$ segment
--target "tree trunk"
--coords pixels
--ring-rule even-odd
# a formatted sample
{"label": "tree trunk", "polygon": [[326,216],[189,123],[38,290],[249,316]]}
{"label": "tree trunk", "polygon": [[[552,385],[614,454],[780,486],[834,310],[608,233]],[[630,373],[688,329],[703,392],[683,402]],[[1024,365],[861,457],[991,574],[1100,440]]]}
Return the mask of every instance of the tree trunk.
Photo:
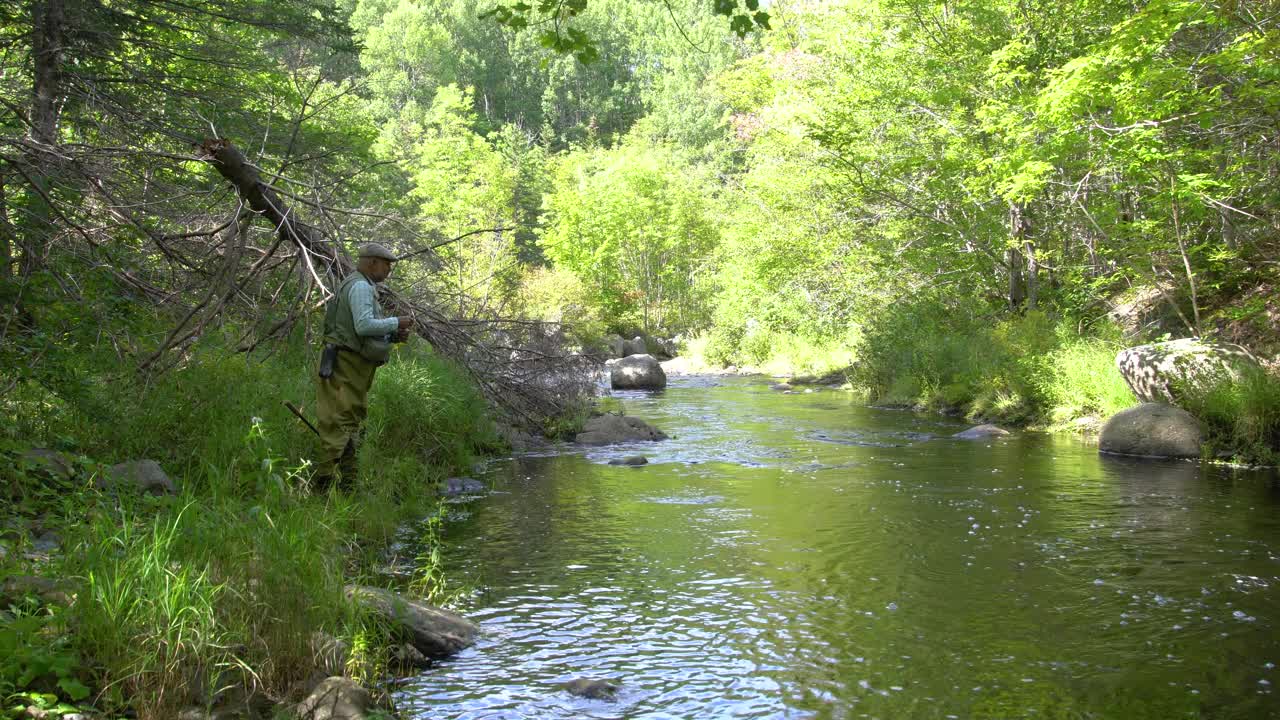
{"label": "tree trunk", "polygon": [[[40,145],[51,148],[57,144],[58,102],[61,90],[61,67],[63,62],[65,17],[63,0],[34,0],[31,5],[32,21],[32,50],[33,76],[30,138]],[[42,147],[33,153],[32,169],[29,174],[31,202],[28,217],[22,221],[21,243],[23,248],[22,271],[24,276],[39,270],[43,263],[53,231],[52,218],[53,212],[48,200],[51,188],[50,176],[53,169],[54,155]]]}
{"label": "tree trunk", "polygon": [[7,198],[5,182],[5,176],[0,173],[0,283],[4,283],[10,280],[12,276],[12,267],[13,253],[10,239],[14,236],[14,229],[9,219]]}
{"label": "tree trunk", "polygon": [[1027,310],[1036,310],[1038,302],[1038,264],[1035,252],[1034,243],[1027,241],[1024,246],[1024,252],[1026,259],[1026,286]]}
{"label": "tree trunk", "polygon": [[1024,270],[1025,258],[1023,252],[1025,246],[1026,224],[1024,217],[1024,206],[1016,203],[1010,205],[1009,221],[1012,238],[1012,242],[1006,253],[1006,260],[1009,273],[1008,296],[1009,310],[1014,311],[1020,310],[1027,298],[1027,282]]}
{"label": "tree trunk", "polygon": [[31,116],[33,139],[52,146],[56,142],[58,110],[64,42],[65,17],[63,0],[36,0],[32,5],[33,37],[32,41],[33,77],[33,102]]}
{"label": "tree trunk", "polygon": [[342,254],[323,245],[321,236],[314,228],[300,221],[297,216],[274,190],[260,181],[258,171],[248,163],[241,152],[228,141],[219,139],[204,141],[201,148],[215,169],[226,179],[234,184],[241,198],[245,200],[253,211],[270,221],[276,229],[278,236],[321,260],[325,266],[324,270],[342,278],[354,268]]}

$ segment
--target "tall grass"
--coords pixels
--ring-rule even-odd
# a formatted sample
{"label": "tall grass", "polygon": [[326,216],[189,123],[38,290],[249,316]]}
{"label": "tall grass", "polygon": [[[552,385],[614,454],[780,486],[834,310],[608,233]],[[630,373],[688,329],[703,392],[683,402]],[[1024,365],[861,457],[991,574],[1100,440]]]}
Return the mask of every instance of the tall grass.
{"label": "tall grass", "polygon": [[952,411],[976,420],[1061,426],[1079,418],[1104,417],[1134,404],[1134,399],[1114,364],[1115,353],[1122,347],[1114,330],[1103,327],[1088,335],[1080,335],[1075,327],[1034,311],[1019,315],[984,314],[977,309],[926,297],[899,303],[869,322],[858,344],[854,378],[874,401]]}
{"label": "tall grass", "polygon": [[[83,659],[76,675],[94,689],[99,708],[132,709],[143,719],[174,717],[181,706],[219,703],[219,688],[286,699],[316,667],[315,631],[329,634],[356,649],[347,672],[364,677],[378,677],[384,628],[349,605],[342,590],[346,583],[368,579],[388,539],[403,522],[429,516],[436,506],[434,481],[468,467],[474,455],[497,443],[482,400],[461,371],[422,348],[406,347],[375,378],[356,493],[312,495],[308,490],[309,461],[317,446],[311,432],[281,404],[285,400],[312,407],[314,360],[311,349],[296,341],[263,360],[228,352],[215,338],[191,350],[178,368],[145,382],[103,354],[100,365],[84,357],[80,365],[99,369],[79,382],[79,396],[43,393],[40,387],[21,384],[2,403],[8,447],[55,445],[106,463],[139,458],[156,458],[182,486],[180,498],[112,497],[91,490],[95,462],[86,465],[75,497],[26,494],[22,502],[37,505],[25,517],[61,515],[66,555],[61,572],[75,579],[78,596],[68,615],[70,655]],[[6,570],[32,573],[11,555]],[[432,586],[440,585],[439,566],[432,566]]]}
{"label": "tall grass", "polygon": [[1183,393],[1182,402],[1185,408],[1205,422],[1208,432],[1208,454],[1212,456],[1221,453],[1242,462],[1269,465],[1280,464],[1280,380],[1255,366],[1238,369],[1236,377],[1223,376],[1218,382],[1202,388],[1189,390]]}
{"label": "tall grass", "polygon": [[1043,411],[1052,424],[1063,425],[1080,418],[1106,418],[1134,405],[1136,400],[1132,392],[1116,368],[1115,357],[1123,346],[1115,342],[1097,338],[1064,338],[1061,345],[1045,355],[1038,381],[1045,403]]}
{"label": "tall grass", "polygon": [[192,685],[218,666],[235,660],[229,651],[231,632],[219,624],[216,609],[228,587],[214,580],[207,558],[193,557],[178,546],[187,529],[182,519],[193,507],[189,504],[148,524],[127,516],[100,517],[87,534],[86,551],[77,558],[84,580],[83,598],[75,606],[77,640],[108,673],[99,684],[118,697],[145,698],[140,711],[146,716],[161,710],[173,711],[199,694]]}

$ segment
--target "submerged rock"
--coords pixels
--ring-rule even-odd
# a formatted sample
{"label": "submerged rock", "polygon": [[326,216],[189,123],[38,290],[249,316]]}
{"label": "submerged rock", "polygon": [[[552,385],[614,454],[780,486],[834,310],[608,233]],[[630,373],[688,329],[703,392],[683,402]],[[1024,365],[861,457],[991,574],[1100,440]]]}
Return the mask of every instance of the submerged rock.
{"label": "submerged rock", "polygon": [[1105,453],[1139,456],[1176,458],[1199,457],[1203,438],[1203,427],[1199,420],[1184,410],[1161,403],[1145,403],[1116,414],[1105,423],[1099,439],[1099,451]]}
{"label": "submerged rock", "polygon": [[1002,437],[1011,435],[1008,431],[993,424],[982,424],[955,434],[951,436],[958,439],[973,440],[987,439],[994,437]]}
{"label": "submerged rock", "polygon": [[443,481],[441,489],[442,494],[447,496],[470,495],[482,494],[487,492],[487,488],[483,482],[467,477],[450,477]]}
{"label": "submerged rock", "polygon": [[609,414],[592,418],[586,422],[582,432],[575,437],[575,443],[596,446],[641,441],[650,441],[665,440],[668,436],[642,420],[632,417]]}
{"label": "submerged rock", "polygon": [[609,363],[611,388],[618,389],[660,390],[666,387],[667,379],[659,361],[650,354],[634,354]]}
{"label": "submerged rock", "polygon": [[474,643],[478,630],[477,626],[455,613],[404,597],[388,590],[364,586],[347,586],[346,593],[349,598],[391,622],[399,634],[430,659],[449,656]]}
{"label": "submerged rock", "polygon": [[648,463],[647,457],[636,455],[622,458],[617,458],[613,459],[608,462],[609,465],[624,466],[641,466]]}
{"label": "submerged rock", "polygon": [[609,681],[584,678],[579,678],[565,683],[564,688],[572,695],[589,699],[609,701],[614,701],[620,686]]}

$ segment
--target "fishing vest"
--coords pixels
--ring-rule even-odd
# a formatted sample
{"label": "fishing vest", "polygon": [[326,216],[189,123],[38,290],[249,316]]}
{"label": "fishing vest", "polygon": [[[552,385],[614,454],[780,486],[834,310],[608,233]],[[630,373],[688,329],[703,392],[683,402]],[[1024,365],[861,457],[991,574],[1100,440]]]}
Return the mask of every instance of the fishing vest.
{"label": "fishing vest", "polygon": [[[349,290],[355,282],[365,282],[374,285],[359,272],[353,272],[343,282],[334,296],[327,302],[324,323],[324,341],[359,354],[367,360],[379,365],[385,363],[389,356],[390,344],[385,336],[363,337],[356,332],[354,320],[349,298]],[[375,285],[374,308],[374,318],[382,318],[381,308],[376,298],[376,285]]]}

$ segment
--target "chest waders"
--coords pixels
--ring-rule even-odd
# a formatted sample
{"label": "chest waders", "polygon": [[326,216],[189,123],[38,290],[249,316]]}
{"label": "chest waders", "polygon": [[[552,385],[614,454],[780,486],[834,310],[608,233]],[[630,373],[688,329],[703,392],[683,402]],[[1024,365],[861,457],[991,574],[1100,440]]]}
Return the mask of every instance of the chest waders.
{"label": "chest waders", "polygon": [[[363,426],[367,413],[367,399],[378,363],[366,359],[362,352],[364,339],[357,335],[348,297],[350,286],[355,282],[369,282],[360,273],[353,273],[342,284],[326,308],[324,332],[325,343],[339,348],[328,377],[317,377],[317,428],[321,445],[313,484],[318,491],[324,491],[336,478],[340,489],[347,491],[353,490],[358,471],[357,458]],[[375,315],[381,314],[375,298]]]}

